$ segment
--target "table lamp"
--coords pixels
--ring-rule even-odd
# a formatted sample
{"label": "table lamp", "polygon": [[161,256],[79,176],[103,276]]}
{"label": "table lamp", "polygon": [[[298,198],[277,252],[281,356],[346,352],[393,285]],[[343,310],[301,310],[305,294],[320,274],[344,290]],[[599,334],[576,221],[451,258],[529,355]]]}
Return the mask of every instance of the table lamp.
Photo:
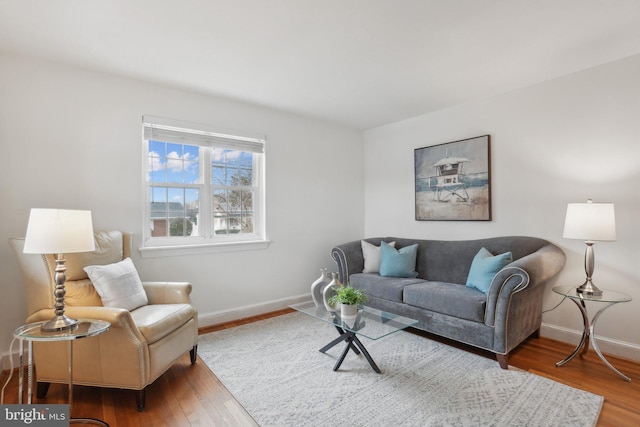
{"label": "table lamp", "polygon": [[33,208],[30,213],[23,252],[34,254],[51,254],[55,255],[56,268],[54,277],[55,285],[55,317],[41,326],[42,331],[60,331],[76,328],[78,321],[64,315],[66,270],[64,253],[88,252],[95,250],[91,211],[81,210],[39,209]]}
{"label": "table lamp", "polygon": [[601,296],[602,292],[592,281],[592,276],[594,269],[594,253],[593,246],[596,241],[616,241],[616,235],[614,204],[610,203],[593,203],[590,198],[586,203],[569,203],[567,207],[563,236],[565,238],[572,239],[585,240],[586,246],[584,266],[585,265],[586,280],[581,286],[577,288],[577,293],[583,293],[586,295]]}

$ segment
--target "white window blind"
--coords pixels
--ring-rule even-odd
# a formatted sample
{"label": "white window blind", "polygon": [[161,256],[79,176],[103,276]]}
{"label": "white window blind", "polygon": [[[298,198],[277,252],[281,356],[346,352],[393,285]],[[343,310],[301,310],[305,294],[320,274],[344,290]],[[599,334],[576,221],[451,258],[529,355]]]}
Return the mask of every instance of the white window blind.
{"label": "white window blind", "polygon": [[264,153],[264,140],[261,140],[247,137],[226,135],[212,132],[181,128],[147,122],[144,122],[144,138],[148,140],[159,140],[168,142],[183,143],[187,142],[210,146],[210,147],[225,148],[243,151],[260,153]]}

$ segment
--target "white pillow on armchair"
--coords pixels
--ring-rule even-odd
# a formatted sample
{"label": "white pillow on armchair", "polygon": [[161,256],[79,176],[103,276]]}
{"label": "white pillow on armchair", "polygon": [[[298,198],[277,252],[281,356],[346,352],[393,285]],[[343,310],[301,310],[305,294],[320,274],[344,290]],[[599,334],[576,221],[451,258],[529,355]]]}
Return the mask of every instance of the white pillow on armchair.
{"label": "white pillow on armchair", "polygon": [[89,277],[102,300],[103,306],[108,307],[113,307],[124,308],[130,311],[144,305],[148,304],[148,299],[143,287],[135,266],[129,257],[119,262],[107,265],[96,265],[83,267]]}

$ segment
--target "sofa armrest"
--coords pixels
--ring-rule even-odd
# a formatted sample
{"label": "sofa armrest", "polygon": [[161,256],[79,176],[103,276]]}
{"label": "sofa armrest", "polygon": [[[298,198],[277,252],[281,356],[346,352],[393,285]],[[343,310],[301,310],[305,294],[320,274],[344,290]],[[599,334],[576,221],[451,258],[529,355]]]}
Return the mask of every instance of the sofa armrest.
{"label": "sofa armrest", "polygon": [[548,244],[537,251],[529,255],[519,259],[509,265],[519,267],[525,270],[529,274],[532,285],[544,284],[550,279],[554,277],[561,271],[564,266],[566,261],[566,257],[563,251],[557,246],[552,244]]}
{"label": "sofa armrest", "polygon": [[192,289],[191,283],[185,282],[143,282],[143,286],[147,295],[150,304],[162,304],[191,303],[190,296]]}
{"label": "sofa armrest", "polygon": [[530,282],[530,277],[526,270],[511,264],[500,270],[496,275],[492,281],[487,298],[485,322],[488,326],[494,326],[498,315],[497,310],[500,301],[506,301],[508,307],[508,301],[513,293],[518,292],[528,286]]}
{"label": "sofa armrest", "polygon": [[[118,308],[98,306],[65,306],[65,315],[73,319],[82,319],[101,320],[109,322],[112,328],[123,328],[134,341],[144,343],[145,339],[135,324],[129,311],[122,308]],[[55,313],[54,309],[43,309],[33,314],[27,318],[27,323],[49,320],[54,317]]]}
{"label": "sofa armrest", "polygon": [[533,253],[514,261],[498,272],[491,284],[487,298],[485,323],[490,326],[495,326],[497,316],[506,316],[512,294],[520,292],[527,288],[542,286],[549,280],[558,274],[564,266],[566,257],[563,251],[557,246],[550,244]]}
{"label": "sofa armrest", "polygon": [[[152,369],[148,342],[135,324],[130,312],[125,309],[99,306],[66,306],[65,315],[75,319],[91,319],[108,321],[111,325],[107,331],[89,340],[79,340],[74,343],[74,383],[88,385],[141,390],[150,382]],[[43,382],[65,382],[68,378],[66,359],[66,342],[34,342],[34,358],[37,369],[37,380]],[[26,321],[32,322],[52,319],[54,313],[54,309],[45,309],[31,315]]]}
{"label": "sofa armrest", "polygon": [[331,256],[337,264],[339,281],[347,284],[350,274],[361,272],[364,270],[364,260],[360,241],[358,240],[335,246],[331,251]]}

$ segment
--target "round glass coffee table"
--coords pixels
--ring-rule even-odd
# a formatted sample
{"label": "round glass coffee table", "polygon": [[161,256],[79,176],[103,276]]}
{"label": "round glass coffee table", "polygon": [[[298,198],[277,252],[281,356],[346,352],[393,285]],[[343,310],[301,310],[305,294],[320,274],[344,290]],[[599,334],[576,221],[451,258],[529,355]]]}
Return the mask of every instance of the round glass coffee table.
{"label": "round glass coffee table", "polygon": [[[27,324],[17,328],[14,332],[14,337],[20,340],[19,357],[19,404],[23,404],[23,379],[24,373],[23,364],[25,352],[24,342],[27,342],[28,371],[27,390],[27,403],[32,404],[33,386],[33,372],[32,345],[34,341],[47,342],[68,341],[68,347],[69,355],[68,359],[69,387],[69,395],[68,400],[70,416],[73,399],[73,342],[79,339],[91,337],[99,335],[107,331],[111,324],[106,321],[91,319],[78,319],[78,324],[73,329],[49,332],[40,330],[45,321]],[[71,418],[70,423],[77,424],[95,424],[109,427],[108,424],[100,420],[89,418]]]}
{"label": "round glass coffee table", "polygon": [[[558,367],[562,366],[569,362],[579,353],[584,354],[588,351],[590,341],[593,348],[604,363],[619,376],[626,381],[630,383],[631,379],[616,369],[604,356],[600,350],[595,339],[595,326],[598,319],[603,312],[608,308],[614,305],[631,301],[631,297],[625,294],[608,290],[603,290],[603,294],[599,296],[590,295],[583,293],[578,293],[575,286],[562,286],[551,289],[556,293],[568,298],[576,304],[582,315],[584,328],[581,340],[572,353],[567,357],[561,361],[556,363]],[[585,302],[593,302],[607,304],[598,310],[591,321],[589,319]]]}

